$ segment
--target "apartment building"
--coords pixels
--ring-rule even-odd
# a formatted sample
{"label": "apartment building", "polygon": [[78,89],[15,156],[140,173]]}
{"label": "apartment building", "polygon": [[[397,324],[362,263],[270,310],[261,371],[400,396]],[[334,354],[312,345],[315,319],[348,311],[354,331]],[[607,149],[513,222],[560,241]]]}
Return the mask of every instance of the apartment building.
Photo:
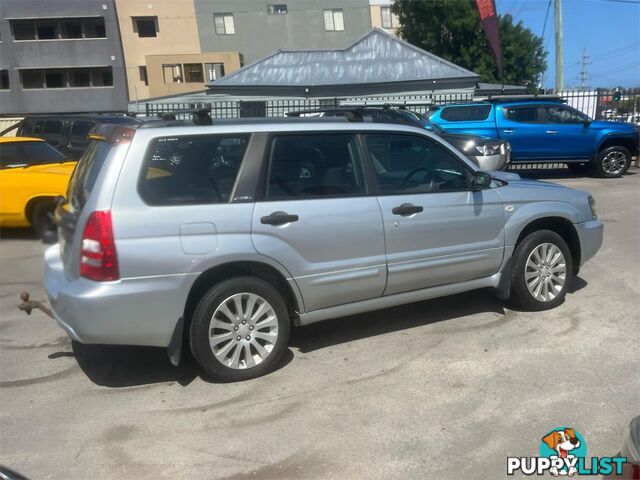
{"label": "apartment building", "polygon": [[118,19],[126,67],[129,99],[132,101],[191,92],[205,89],[206,84],[230,71],[240,68],[240,56],[238,52],[227,51],[221,47],[203,54],[200,46],[193,0],[115,0],[118,13]]}
{"label": "apartment building", "polygon": [[244,64],[249,64],[259,60],[281,49],[289,50],[308,49],[334,49],[345,48],[370,31],[372,26],[369,0],[281,0],[277,3],[273,0],[195,0],[195,9],[202,52],[224,51],[241,53]]}
{"label": "apartment building", "polygon": [[0,114],[50,113],[67,112],[105,112],[126,110],[127,94],[123,59],[113,0],[0,0]]}
{"label": "apartment building", "polygon": [[370,6],[371,25],[374,27],[381,28],[392,34],[396,35],[399,27],[399,21],[397,16],[392,12],[393,0],[369,0]]}

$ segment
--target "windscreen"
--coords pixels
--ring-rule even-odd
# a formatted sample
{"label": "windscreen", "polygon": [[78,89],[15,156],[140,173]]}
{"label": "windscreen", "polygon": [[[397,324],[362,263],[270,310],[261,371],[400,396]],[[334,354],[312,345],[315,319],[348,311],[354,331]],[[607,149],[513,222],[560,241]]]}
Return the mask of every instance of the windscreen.
{"label": "windscreen", "polygon": [[0,147],[0,168],[14,168],[51,163],[60,163],[67,160],[65,156],[60,152],[46,143],[35,141],[33,142],[19,142],[3,143]]}

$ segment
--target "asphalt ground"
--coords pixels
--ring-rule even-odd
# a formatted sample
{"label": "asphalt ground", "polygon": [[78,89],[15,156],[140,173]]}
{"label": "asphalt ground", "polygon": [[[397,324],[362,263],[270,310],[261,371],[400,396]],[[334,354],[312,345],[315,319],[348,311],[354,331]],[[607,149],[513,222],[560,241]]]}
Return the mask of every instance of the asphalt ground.
{"label": "asphalt ground", "polygon": [[598,202],[598,214],[605,224],[605,241],[599,254],[582,269],[563,305],[549,312],[527,313],[510,310],[489,291],[477,291],[326,322],[295,330],[287,356],[278,370],[261,378],[237,384],[214,383],[202,377],[192,361],[173,368],[162,349],[73,345],[55,323],[38,311],[28,317],[17,310],[19,292],[26,290],[42,300],[43,245],[24,231],[1,231],[0,251],[0,462],[33,479],[176,478],[337,478],[497,479],[506,477],[506,456],[538,456],[541,437],[552,428],[567,425],[579,431],[588,444],[588,456],[614,455],[620,449],[625,426],[640,410],[640,283],[640,170],[633,168],[624,178],[611,180],[576,177],[563,171],[532,171],[525,174],[590,191]]}

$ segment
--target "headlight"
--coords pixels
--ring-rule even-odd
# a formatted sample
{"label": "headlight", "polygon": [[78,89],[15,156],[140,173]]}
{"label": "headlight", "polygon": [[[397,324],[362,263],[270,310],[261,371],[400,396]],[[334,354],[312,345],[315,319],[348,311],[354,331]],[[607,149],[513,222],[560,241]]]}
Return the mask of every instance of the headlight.
{"label": "headlight", "polygon": [[[483,150],[483,154],[487,156],[494,155],[496,155],[500,153],[500,144],[484,144],[486,145],[482,146]],[[482,147],[476,147],[479,149]]]}
{"label": "headlight", "polygon": [[589,196],[588,199],[589,204],[592,214],[594,220],[597,219],[596,207],[596,203],[595,199],[591,196]]}

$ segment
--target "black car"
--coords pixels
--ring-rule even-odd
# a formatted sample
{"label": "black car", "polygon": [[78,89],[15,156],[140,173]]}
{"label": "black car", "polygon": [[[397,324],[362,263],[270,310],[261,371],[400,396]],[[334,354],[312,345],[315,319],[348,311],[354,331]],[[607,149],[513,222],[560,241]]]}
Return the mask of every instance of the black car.
{"label": "black car", "polygon": [[127,124],[138,123],[142,120],[122,115],[90,114],[82,115],[39,115],[27,116],[17,124],[0,133],[2,135],[17,128],[16,136],[24,136],[41,138],[71,159],[78,159],[89,144],[88,134],[94,126],[105,123],[116,124]]}
{"label": "black car", "polygon": [[387,105],[381,106],[349,106],[331,107],[309,110],[288,112],[286,116],[298,116],[316,115],[327,117],[346,117],[353,121],[365,121],[377,123],[386,123],[406,125],[428,130],[441,137],[460,151],[482,169],[488,171],[501,170],[509,163],[511,147],[507,141],[494,139],[476,135],[451,133],[444,130],[439,126],[433,123],[424,115],[407,109],[403,106]]}

